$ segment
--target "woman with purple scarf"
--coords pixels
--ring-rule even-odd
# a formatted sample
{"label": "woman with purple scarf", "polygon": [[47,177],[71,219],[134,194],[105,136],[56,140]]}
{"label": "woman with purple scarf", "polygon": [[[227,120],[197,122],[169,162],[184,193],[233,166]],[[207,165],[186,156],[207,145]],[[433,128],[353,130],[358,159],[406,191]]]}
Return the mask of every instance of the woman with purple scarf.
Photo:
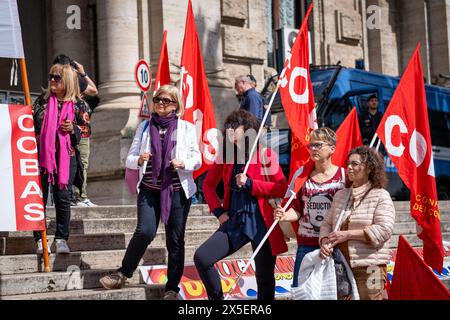
{"label": "woman with purple scarf", "polygon": [[127,278],[131,278],[147,248],[156,235],[160,219],[165,224],[166,242],[168,253],[168,280],[165,287],[164,300],[174,300],[179,299],[179,283],[183,273],[185,248],[184,237],[187,218],[191,203],[191,197],[196,193],[196,186],[192,173],[201,166],[201,156],[198,146],[195,125],[181,119],[184,110],[184,106],[176,87],[169,85],[164,85],[157,90],[153,99],[151,119],[140,124],[137,130],[126,160],[126,166],[130,169],[139,169],[139,180],[137,184],[138,196],[137,203],[138,225],[128,246],[120,268],[115,272],[100,279],[101,284],[107,289],[118,289],[124,286]]}
{"label": "woman with purple scarf", "polygon": [[[41,179],[44,201],[46,205],[49,187],[52,186],[53,195],[56,213],[56,224],[55,241],[56,253],[71,253],[66,241],[69,237],[70,212],[70,192],[77,168],[77,162],[75,156],[75,145],[79,142],[80,134],[76,122],[75,111],[84,105],[84,101],[80,99],[80,91],[76,72],[68,65],[55,64],[50,69],[48,77],[48,86],[42,95],[37,98],[33,106],[33,115],[38,147],[39,165],[41,173]],[[40,232],[34,232],[34,237],[37,244],[37,253],[42,255],[42,241]]]}

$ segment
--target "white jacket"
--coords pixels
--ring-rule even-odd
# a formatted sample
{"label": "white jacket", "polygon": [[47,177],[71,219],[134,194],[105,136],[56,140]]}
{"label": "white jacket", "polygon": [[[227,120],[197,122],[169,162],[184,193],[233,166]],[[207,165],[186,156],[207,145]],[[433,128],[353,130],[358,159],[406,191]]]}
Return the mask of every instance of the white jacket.
{"label": "white jacket", "polygon": [[[185,161],[184,162],[186,168],[177,170],[181,184],[187,198],[191,197],[195,194],[197,189],[193,177],[193,172],[201,167],[202,159],[201,154],[199,150],[195,126],[189,122],[179,119],[176,134],[175,158]],[[137,185],[137,189],[139,193],[139,186],[143,177],[147,164],[146,160],[141,167],[137,164],[141,153],[150,152],[151,147],[148,120],[141,122],[138,127],[134,138],[126,159],[126,167],[130,169],[139,169],[139,180]]]}

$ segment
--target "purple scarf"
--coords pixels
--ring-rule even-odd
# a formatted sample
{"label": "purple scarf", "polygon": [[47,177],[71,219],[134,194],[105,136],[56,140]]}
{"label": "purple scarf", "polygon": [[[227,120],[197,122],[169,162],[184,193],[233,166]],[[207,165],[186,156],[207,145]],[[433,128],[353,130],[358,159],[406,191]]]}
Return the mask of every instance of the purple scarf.
{"label": "purple scarf", "polygon": [[[152,179],[154,184],[156,184],[158,177],[161,177],[161,190],[160,194],[161,210],[161,218],[166,226],[170,215],[170,211],[173,192],[172,177],[173,170],[171,164],[172,156],[172,152],[175,148],[176,142],[172,137],[177,128],[177,117],[174,112],[166,117],[160,117],[157,113],[153,113],[150,122],[150,130],[152,162]],[[167,129],[165,133],[163,143],[161,143],[161,139],[159,131],[161,129]]]}
{"label": "purple scarf", "polygon": [[[48,182],[55,185],[55,179],[54,175],[57,174],[59,188],[61,189],[68,186],[70,171],[70,162],[71,142],[69,132],[62,131],[61,124],[66,120],[74,121],[74,103],[70,101],[64,101],[58,119],[58,102],[55,95],[50,95],[44,117],[40,135],[39,156],[39,164],[40,168],[44,169],[44,173],[48,174]],[[59,151],[58,157],[56,157],[56,146],[57,142]]]}

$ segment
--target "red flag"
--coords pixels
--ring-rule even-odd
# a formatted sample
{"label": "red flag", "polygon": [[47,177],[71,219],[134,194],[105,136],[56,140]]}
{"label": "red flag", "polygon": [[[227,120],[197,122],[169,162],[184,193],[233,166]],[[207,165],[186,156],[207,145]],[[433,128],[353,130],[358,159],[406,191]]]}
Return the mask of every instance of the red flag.
{"label": "red flag", "polygon": [[[292,190],[297,193],[312,170],[313,166],[307,147],[309,143],[311,131],[317,128],[317,122],[315,108],[314,97],[310,75],[309,64],[308,19],[313,7],[312,2],[305,16],[291,51],[286,60],[278,82],[282,102],[286,115],[287,119],[292,131],[291,163],[290,164],[290,178]],[[310,164],[305,166],[309,160]]]}
{"label": "red flag", "polygon": [[337,138],[337,143],[335,151],[332,157],[332,163],[336,165],[341,167],[345,167],[349,151],[355,147],[363,145],[359,126],[358,122],[358,118],[356,108],[353,108],[341,124],[336,132]]}
{"label": "red flag", "polygon": [[432,150],[424,82],[420,56],[420,44],[418,44],[376,132],[383,143],[387,152],[397,169],[400,176],[411,192],[411,214],[418,224],[418,237],[423,240],[424,256],[425,262],[439,272],[442,272],[444,252],[440,223]]}
{"label": "red flag", "polygon": [[201,168],[194,172],[194,178],[196,178],[206,171],[214,161],[217,155],[219,146],[217,129],[214,110],[204,69],[202,55],[195,24],[191,1],[189,1],[186,21],[185,32],[182,51],[181,66],[183,75],[182,82],[182,95],[186,110],[183,119],[195,124],[199,141],[199,145],[203,158],[202,164]]}
{"label": "red flag", "polygon": [[403,236],[400,235],[396,257],[393,277],[389,292],[389,300],[450,300],[450,295],[446,287],[437,277],[433,272],[424,262],[418,254],[406,240]]}
{"label": "red flag", "polygon": [[168,54],[166,38],[167,38],[167,32],[165,29],[163,36],[163,40],[161,46],[160,54],[159,58],[158,67],[154,84],[154,91],[156,91],[160,86],[171,83],[170,82],[170,74]]}

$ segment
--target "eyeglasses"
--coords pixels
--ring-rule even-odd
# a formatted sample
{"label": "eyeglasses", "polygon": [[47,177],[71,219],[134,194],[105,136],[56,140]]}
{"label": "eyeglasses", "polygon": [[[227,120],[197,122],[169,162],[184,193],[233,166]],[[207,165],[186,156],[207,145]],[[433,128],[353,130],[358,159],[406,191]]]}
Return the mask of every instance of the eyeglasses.
{"label": "eyeglasses", "polygon": [[321,150],[323,146],[328,145],[330,144],[327,143],[312,143],[307,145],[307,147],[310,149]]}
{"label": "eyeglasses", "polygon": [[227,131],[227,129],[234,129],[234,130],[238,128],[240,125],[240,123],[236,121],[232,121],[234,122],[225,123],[224,126],[224,127]]}
{"label": "eyeglasses", "polygon": [[348,162],[347,165],[348,166],[352,167],[353,168],[358,167],[356,166],[362,165],[362,163],[354,161],[350,161],[352,162]]}
{"label": "eyeglasses", "polygon": [[173,103],[177,103],[176,102],[167,98],[153,97],[153,100],[152,98],[153,103],[158,104],[161,102],[162,102],[163,106],[167,106]]}
{"label": "eyeglasses", "polygon": [[49,74],[48,77],[48,81],[52,81],[52,80],[56,82],[60,82],[62,79],[63,78],[59,75],[55,74]]}

